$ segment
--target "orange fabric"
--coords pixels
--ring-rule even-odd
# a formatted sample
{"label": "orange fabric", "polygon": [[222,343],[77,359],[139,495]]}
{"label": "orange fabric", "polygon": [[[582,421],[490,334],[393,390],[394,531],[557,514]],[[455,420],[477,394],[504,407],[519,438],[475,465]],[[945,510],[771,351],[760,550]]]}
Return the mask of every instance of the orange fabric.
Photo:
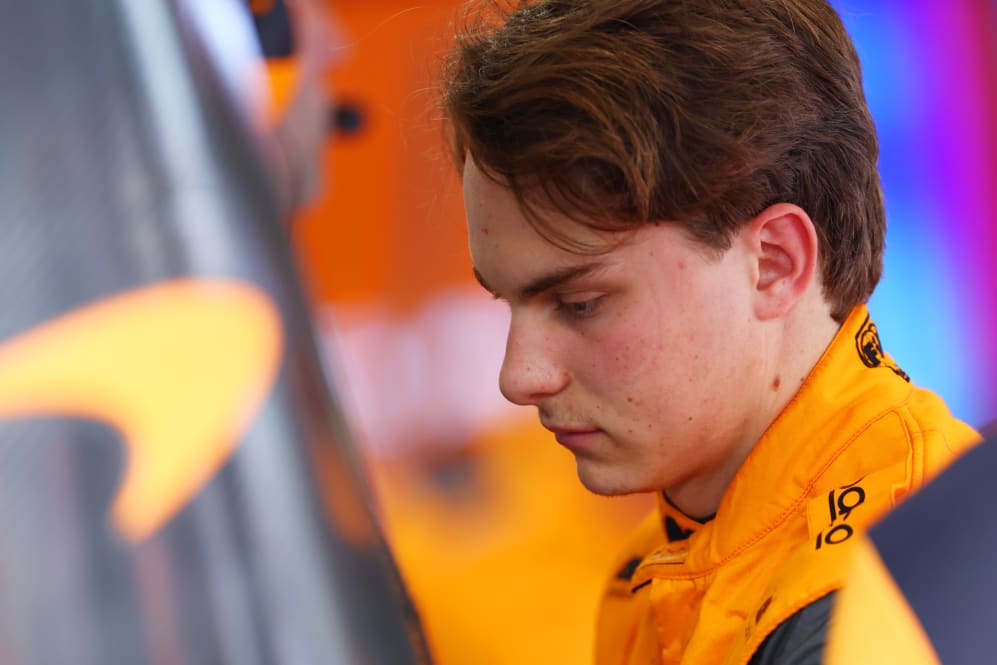
{"label": "orange fabric", "polygon": [[[609,584],[600,615],[596,654],[597,665],[651,664],[745,665],[767,635],[797,610],[840,587],[855,534],[951,462],[957,454],[979,440],[979,434],[950,414],[937,395],[914,387],[882,349],[865,307],[854,310],[793,400],[760,439],[724,495],[715,518],[700,526],[662,500],[655,515],[644,523],[618,564],[642,558],[631,579],[618,575]],[[677,537],[681,531],[691,531],[689,538],[669,541],[668,531]]]}
{"label": "orange fabric", "polygon": [[940,660],[922,626],[871,543],[864,539],[854,547],[854,557],[848,577],[848,582],[837,596],[825,657],[828,665],[881,665],[885,663],[902,663],[906,665],[940,665]]}

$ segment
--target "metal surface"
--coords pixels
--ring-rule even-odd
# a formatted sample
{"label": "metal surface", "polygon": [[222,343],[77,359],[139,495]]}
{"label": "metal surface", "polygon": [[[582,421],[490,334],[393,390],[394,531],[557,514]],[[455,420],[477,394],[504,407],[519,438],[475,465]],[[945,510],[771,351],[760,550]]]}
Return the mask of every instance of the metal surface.
{"label": "metal surface", "polygon": [[[392,560],[371,515],[370,500],[314,342],[311,324],[279,221],[275,200],[243,118],[225,93],[205,49],[173,4],[148,0],[33,0],[5,5],[0,38],[0,351],[45,322],[120,294],[177,278],[238,280],[259,287],[278,305],[284,340],[278,376],[259,412],[227,461],[181,510],[150,536],[129,541],[109,519],[109,508],[125,472],[128,453],[116,428],[73,413],[0,419],[0,661],[8,665],[91,664],[398,664],[426,662],[425,647]],[[213,381],[211,363],[183,379],[193,384]]]}

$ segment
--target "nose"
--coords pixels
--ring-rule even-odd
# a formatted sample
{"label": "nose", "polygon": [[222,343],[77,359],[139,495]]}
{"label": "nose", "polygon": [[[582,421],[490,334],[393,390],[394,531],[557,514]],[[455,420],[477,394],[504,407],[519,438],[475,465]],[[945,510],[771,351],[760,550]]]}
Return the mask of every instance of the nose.
{"label": "nose", "polygon": [[562,391],[569,383],[569,373],[560,360],[560,355],[550,335],[534,322],[519,320],[514,312],[510,326],[505,353],[499,377],[499,387],[504,397],[511,402],[520,405],[538,405],[541,401]]}

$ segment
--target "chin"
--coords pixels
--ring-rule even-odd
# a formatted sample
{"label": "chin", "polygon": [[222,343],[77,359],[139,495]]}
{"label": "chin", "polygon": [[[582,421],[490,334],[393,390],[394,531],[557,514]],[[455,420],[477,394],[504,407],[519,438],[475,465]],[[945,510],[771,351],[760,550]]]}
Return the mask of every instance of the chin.
{"label": "chin", "polygon": [[575,457],[578,477],[584,487],[594,494],[609,497],[656,491],[656,489],[640,482],[633,472],[629,472],[623,468]]}

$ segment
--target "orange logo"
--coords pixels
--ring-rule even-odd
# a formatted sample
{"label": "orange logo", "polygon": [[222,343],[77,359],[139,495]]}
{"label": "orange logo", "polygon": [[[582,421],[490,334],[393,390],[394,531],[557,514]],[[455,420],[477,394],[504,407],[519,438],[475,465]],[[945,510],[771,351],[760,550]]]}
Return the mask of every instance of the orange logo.
{"label": "orange logo", "polygon": [[138,542],[158,529],[204,485],[230,455],[270,391],[278,369],[283,343],[280,315],[268,295],[255,286],[232,280],[187,279],[166,282],[124,293],[63,315],[0,345],[0,419],[55,415],[99,420],[116,428],[124,438],[127,460],[123,481],[111,507],[111,519],[123,537]]}

